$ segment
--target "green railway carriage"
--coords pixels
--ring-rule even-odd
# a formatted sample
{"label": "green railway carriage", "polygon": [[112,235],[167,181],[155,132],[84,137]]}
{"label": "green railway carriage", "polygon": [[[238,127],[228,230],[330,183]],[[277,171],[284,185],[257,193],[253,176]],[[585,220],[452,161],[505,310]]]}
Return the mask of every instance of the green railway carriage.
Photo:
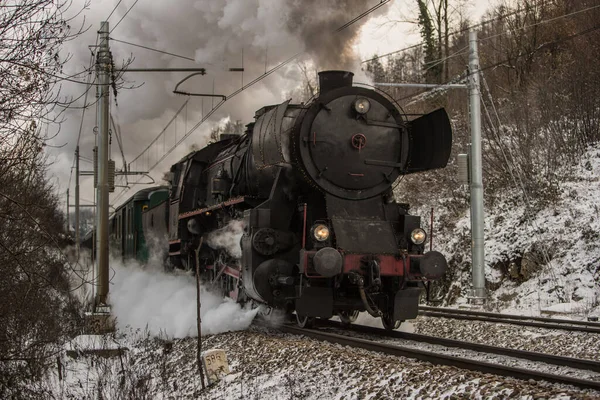
{"label": "green railway carriage", "polygon": [[146,262],[149,255],[143,222],[146,211],[150,209],[159,209],[168,196],[168,187],[160,186],[140,190],[128,200],[116,209],[110,221],[110,247],[112,254],[124,260],[129,259],[136,259],[142,262]]}
{"label": "green railway carriage", "polygon": [[166,187],[161,187],[148,194],[148,203],[147,208],[142,213],[142,226],[148,250],[153,246],[159,246],[166,252],[168,249],[168,212],[167,201],[169,197],[169,189]]}

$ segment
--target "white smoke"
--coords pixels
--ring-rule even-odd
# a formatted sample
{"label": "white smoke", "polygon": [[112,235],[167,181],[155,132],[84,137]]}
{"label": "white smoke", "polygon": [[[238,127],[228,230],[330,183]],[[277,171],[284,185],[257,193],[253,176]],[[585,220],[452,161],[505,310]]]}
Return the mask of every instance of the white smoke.
{"label": "white smoke", "polygon": [[[112,258],[109,301],[119,329],[133,328],[147,331],[153,336],[166,335],[167,337],[178,338],[197,336],[196,281],[193,275],[185,273],[166,273],[160,270],[154,265],[141,266],[133,261],[125,265]],[[243,308],[232,300],[214,293],[201,286],[200,294],[201,304],[201,334],[205,335],[245,329],[249,326],[259,310]]]}
{"label": "white smoke", "polygon": [[[175,7],[172,2],[164,1],[103,0],[93,3],[71,23],[75,27],[85,18],[85,26],[90,28],[80,37],[64,45],[64,56],[70,58],[63,74],[70,75],[86,70],[90,64],[90,45],[94,45],[101,21],[106,19],[114,6],[119,5],[109,20],[111,32],[111,51],[118,69],[123,61],[134,55],[133,68],[205,67],[207,75],[194,77],[180,86],[181,90],[196,93],[214,93],[228,95],[296,53],[306,51],[299,61],[314,65],[316,69],[350,69],[356,73],[361,69],[351,48],[361,27],[373,14],[360,20],[340,33],[332,32],[370,7],[363,2],[340,0],[327,2],[287,0],[278,2],[267,0],[180,0]],[[172,94],[175,85],[187,75],[184,73],[126,73],[122,77],[136,89],[118,91],[118,107],[112,105],[111,112],[121,127],[124,159],[130,163],[166,125],[187,98]],[[286,100],[284,96],[302,85],[304,76],[295,63],[291,63],[230,100],[155,169],[150,174],[157,182],[172,164],[186,154],[192,144],[202,147],[207,143],[211,128],[223,117],[250,123],[255,111],[266,105]],[[54,140],[52,172],[66,185],[79,130],[81,109],[74,109],[66,111],[67,120]],[[205,115],[217,100],[192,96],[185,110],[169,129],[164,148],[160,147],[152,157],[157,158]],[[93,108],[86,113],[80,144],[81,156],[91,159],[93,155],[95,115]],[[63,93],[78,98],[77,105],[82,106],[85,85],[65,83]],[[124,41],[195,59],[191,61],[131,46],[116,40]],[[82,179],[82,194],[91,187],[91,179],[86,177]],[[84,4],[84,0],[74,0],[73,13]],[[131,170],[146,171],[147,166],[142,162]],[[230,72],[228,68],[244,66],[244,72]],[[117,141],[113,140],[112,153],[118,155]],[[89,92],[88,103],[94,103],[94,90]],[[117,162],[117,168],[122,169],[121,157],[113,156]],[[58,156],[67,151],[68,156]]]}
{"label": "white smoke", "polygon": [[215,231],[211,232],[208,236],[206,243],[213,249],[223,249],[231,256],[237,259],[240,259],[242,255],[242,250],[240,241],[242,236],[243,236],[245,224],[243,220],[232,220],[224,227]]}
{"label": "white smoke", "polygon": [[[180,338],[197,336],[197,298],[196,279],[193,274],[180,271],[169,273],[164,272],[163,262],[166,249],[160,237],[150,237],[147,241],[150,258],[146,265],[141,265],[133,259],[124,263],[118,258],[111,256],[109,265],[110,271],[109,302],[119,330],[125,331],[131,329],[146,332],[153,336]],[[203,283],[200,288],[201,312],[201,334],[205,335],[246,329],[260,310],[243,308],[239,304],[206,287]],[[92,305],[94,297],[96,281],[90,253],[87,249],[81,249],[80,260],[77,264],[74,248],[68,248],[64,251],[69,256],[72,288],[75,296],[85,305]]]}
{"label": "white smoke", "polygon": [[84,248],[80,248],[79,259],[77,259],[76,250],[75,246],[69,246],[64,251],[68,258],[68,265],[65,266],[68,273],[72,292],[77,300],[84,305],[89,305],[93,303],[94,289],[94,275],[93,268],[91,268],[92,259],[90,251]]}

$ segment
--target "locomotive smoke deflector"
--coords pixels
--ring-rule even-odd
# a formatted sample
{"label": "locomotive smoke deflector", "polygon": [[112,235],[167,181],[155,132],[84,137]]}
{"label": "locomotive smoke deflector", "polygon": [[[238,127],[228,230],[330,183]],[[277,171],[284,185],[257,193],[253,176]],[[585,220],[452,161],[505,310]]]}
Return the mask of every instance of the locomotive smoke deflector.
{"label": "locomotive smoke deflector", "polygon": [[343,87],[351,87],[353,83],[353,73],[348,71],[335,70],[323,71],[318,73],[319,77],[320,96],[332,90],[337,89]]}
{"label": "locomotive smoke deflector", "polygon": [[405,173],[412,173],[441,168],[446,166],[450,156],[452,141],[452,132],[450,122],[447,114],[444,109],[439,109],[409,122],[408,125],[410,147],[409,160]]}

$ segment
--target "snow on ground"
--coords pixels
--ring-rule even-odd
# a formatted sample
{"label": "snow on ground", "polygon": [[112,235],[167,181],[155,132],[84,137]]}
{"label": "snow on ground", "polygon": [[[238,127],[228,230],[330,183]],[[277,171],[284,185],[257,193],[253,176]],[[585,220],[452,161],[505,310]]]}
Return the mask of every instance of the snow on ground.
{"label": "snow on ground", "polygon": [[[203,349],[221,348],[227,351],[232,374],[212,387],[201,390],[196,363],[195,280],[189,275],[164,275],[158,269],[131,265],[115,267],[110,296],[119,331],[103,339],[113,347],[118,344],[129,349],[118,357],[106,358],[96,355],[72,359],[64,354],[59,356],[56,370],[50,371],[48,387],[55,398],[92,399],[151,398],[259,399],[451,398],[594,398],[600,394],[538,383],[507,379],[329,344],[251,327],[246,331],[227,332],[247,328],[255,313],[202,290]],[[486,278],[492,290],[488,308],[533,316],[545,312],[567,312],[578,318],[599,314],[600,221],[597,202],[600,197],[600,146],[595,146],[584,155],[577,166],[566,172],[557,204],[544,209],[528,210],[520,192],[513,192],[486,212]],[[490,344],[597,360],[600,353],[598,335],[527,329],[506,325],[494,326],[476,321],[462,321],[422,317],[402,326],[404,330],[459,339],[470,339]],[[470,279],[469,220],[466,214],[447,227],[452,229],[436,236],[436,247],[451,259],[456,269],[453,273],[455,281],[445,304],[464,305]],[[361,315],[358,323],[379,326],[378,322]],[[82,345],[72,342],[71,347],[76,349]],[[437,211],[436,219],[445,218]]]}
{"label": "snow on ground", "polygon": [[469,398],[503,398],[512,397],[526,399],[591,398],[600,394],[541,383],[502,378],[445,366],[438,366],[401,357],[393,357],[281,333],[263,328],[251,327],[249,331],[230,332],[203,337],[203,349],[220,348],[227,352],[232,373],[214,386],[202,390],[196,364],[196,338],[170,340],[146,338],[142,335],[133,341],[131,334],[126,338],[118,336],[113,337],[130,348],[123,356],[107,359],[97,356],[89,356],[76,359],[62,358],[63,380],[58,382],[56,371],[52,374],[56,397],[84,399],[90,398],[117,399],[143,398],[162,399],[166,398],[239,399],[358,399]]}
{"label": "snow on ground", "polygon": [[[566,169],[562,173],[564,180],[559,187],[559,197],[557,203],[542,209],[531,209],[534,202],[518,190],[507,191],[506,196],[491,208],[486,208],[485,231],[486,280],[491,290],[487,307],[505,312],[536,315],[546,312],[562,312],[574,314],[580,318],[600,314],[600,212],[600,144],[596,144],[583,154],[577,165]],[[456,279],[445,304],[459,305],[467,303],[467,292],[470,282],[470,219],[467,210],[451,229],[440,227],[441,233],[435,237],[436,249],[453,259]],[[443,218],[443,212],[436,219]]]}
{"label": "snow on ground", "polygon": [[564,330],[552,330],[544,328],[538,328],[507,324],[501,324],[478,321],[472,321],[444,318],[419,316],[412,324],[416,333],[501,347],[551,354],[559,356],[570,357],[600,361],[600,334],[581,332],[572,332]]}

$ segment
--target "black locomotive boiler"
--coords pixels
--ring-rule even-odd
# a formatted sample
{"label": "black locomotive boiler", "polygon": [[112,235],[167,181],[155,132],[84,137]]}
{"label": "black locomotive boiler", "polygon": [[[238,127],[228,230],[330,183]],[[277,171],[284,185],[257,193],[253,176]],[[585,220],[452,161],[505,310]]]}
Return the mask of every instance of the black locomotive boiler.
{"label": "black locomotive boiler", "polygon": [[[391,188],[398,176],[445,167],[450,154],[452,137],[448,116],[443,108],[410,121],[385,94],[370,88],[353,86],[353,73],[344,71],[320,72],[320,94],[305,105],[288,102],[259,109],[244,135],[224,135],[221,140],[189,155],[171,167],[171,192],[166,204],[168,219],[170,265],[182,268],[199,268],[204,278],[220,286],[227,294],[241,302],[252,300],[296,314],[299,324],[304,325],[316,317],[327,318],[337,315],[344,321],[352,321],[361,310],[380,318],[387,328],[396,327],[401,321],[416,317],[419,298],[424,282],[442,277],[447,266],[444,256],[436,251],[425,252],[426,233],[420,226],[420,217],[408,214],[408,205],[396,202]],[[233,224],[243,226],[240,255],[207,245],[207,237]]]}

